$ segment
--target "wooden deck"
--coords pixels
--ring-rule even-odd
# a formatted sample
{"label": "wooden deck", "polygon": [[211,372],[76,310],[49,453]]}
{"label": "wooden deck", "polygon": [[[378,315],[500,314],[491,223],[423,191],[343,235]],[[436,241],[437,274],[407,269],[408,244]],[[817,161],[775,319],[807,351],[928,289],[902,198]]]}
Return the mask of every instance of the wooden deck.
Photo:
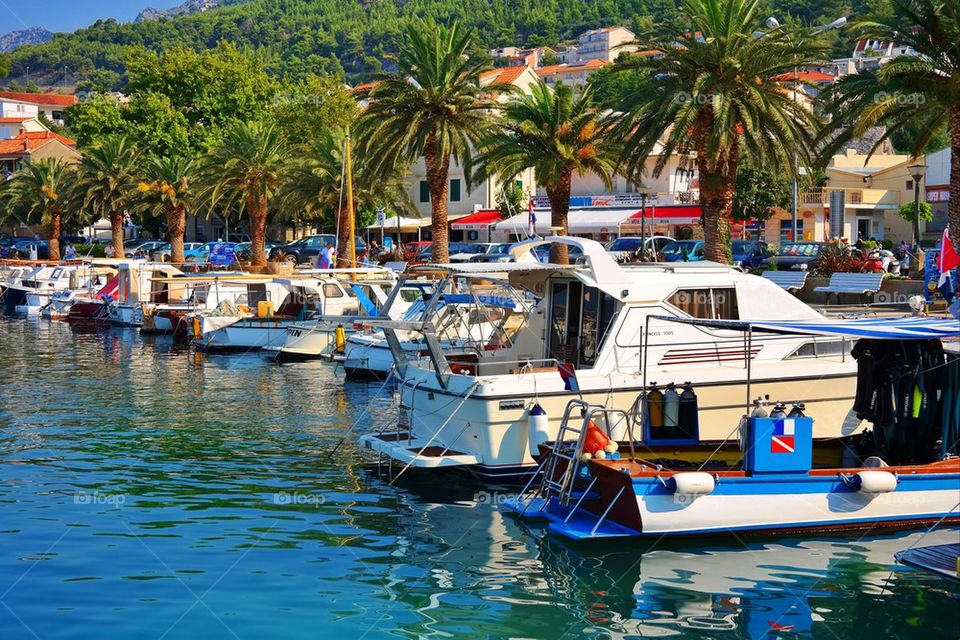
{"label": "wooden deck", "polygon": [[945,544],[933,546],[909,549],[895,554],[898,562],[960,583],[960,544]]}

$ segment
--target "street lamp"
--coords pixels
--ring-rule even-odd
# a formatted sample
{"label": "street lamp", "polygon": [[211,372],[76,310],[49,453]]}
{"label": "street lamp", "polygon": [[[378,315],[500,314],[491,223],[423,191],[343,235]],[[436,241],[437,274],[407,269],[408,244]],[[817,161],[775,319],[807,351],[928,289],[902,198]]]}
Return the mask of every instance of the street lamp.
{"label": "street lamp", "polygon": [[[794,159],[794,166],[792,186],[792,237],[793,241],[798,241],[797,233],[798,229],[798,185],[799,163],[798,154],[794,148],[793,161]],[[831,30],[840,28],[846,25],[847,18],[841,17],[820,28],[811,31],[810,35],[815,36]],[[771,16],[766,19],[765,26],[772,31],[783,27],[779,20]],[[794,100],[796,100],[796,93],[798,90],[798,69],[796,65],[794,67]]]}
{"label": "street lamp", "polygon": [[914,248],[918,250],[920,243],[920,232],[919,228],[920,210],[920,183],[924,178],[928,168],[926,164],[919,163],[907,167],[908,171],[913,179],[914,185],[914,196],[915,214],[913,224],[913,240]]}

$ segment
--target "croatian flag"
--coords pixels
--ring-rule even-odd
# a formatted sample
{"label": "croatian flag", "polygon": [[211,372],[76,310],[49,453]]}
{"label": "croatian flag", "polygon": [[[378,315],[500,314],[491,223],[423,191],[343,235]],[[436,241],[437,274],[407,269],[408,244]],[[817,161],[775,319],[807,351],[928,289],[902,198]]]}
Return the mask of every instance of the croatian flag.
{"label": "croatian flag", "polygon": [[536,235],[535,225],[537,220],[534,211],[534,202],[531,197],[528,202],[528,213],[529,231],[529,235],[532,236]]}
{"label": "croatian flag", "polygon": [[940,274],[938,288],[946,300],[951,300],[956,293],[952,288],[953,281],[950,272],[960,266],[960,258],[955,247],[951,241],[949,235],[949,229],[944,229],[938,263]]}
{"label": "croatian flag", "polygon": [[794,453],[795,449],[795,421],[791,418],[786,418],[781,420],[774,420],[774,431],[771,440],[771,453]]}

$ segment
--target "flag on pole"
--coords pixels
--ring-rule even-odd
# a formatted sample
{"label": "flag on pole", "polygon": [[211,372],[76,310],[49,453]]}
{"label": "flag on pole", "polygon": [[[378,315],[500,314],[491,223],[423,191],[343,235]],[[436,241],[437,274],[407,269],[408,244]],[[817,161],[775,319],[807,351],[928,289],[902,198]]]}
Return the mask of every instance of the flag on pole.
{"label": "flag on pole", "polygon": [[938,288],[945,299],[950,301],[957,292],[953,290],[953,280],[951,274],[952,270],[957,269],[960,264],[960,257],[955,246],[951,241],[949,234],[949,229],[944,229],[938,261],[938,266],[940,273]]}
{"label": "flag on pole", "polygon": [[536,223],[536,216],[534,212],[534,202],[532,197],[528,201],[528,213],[529,233],[528,235],[532,237],[536,235],[536,231],[535,227]]}

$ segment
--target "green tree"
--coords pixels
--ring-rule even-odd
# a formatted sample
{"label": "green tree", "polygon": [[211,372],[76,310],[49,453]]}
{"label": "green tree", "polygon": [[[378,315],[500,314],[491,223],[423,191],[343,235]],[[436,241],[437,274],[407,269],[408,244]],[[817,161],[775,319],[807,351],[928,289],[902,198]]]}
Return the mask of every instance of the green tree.
{"label": "green tree", "polygon": [[135,190],[141,155],[131,140],[124,136],[114,134],[108,136],[86,149],[78,168],[76,201],[78,205],[94,214],[110,219],[115,255],[122,257],[124,253],[124,233],[123,226],[128,208]]}
{"label": "green tree", "polygon": [[248,215],[252,243],[251,250],[251,262],[253,266],[266,266],[265,242],[267,222],[271,203],[281,183],[283,169],[289,156],[289,147],[276,124],[259,121],[236,122],[225,131],[222,143],[214,147],[203,159],[201,169],[201,181],[204,186],[201,195],[202,200],[211,211],[217,208],[242,211]]}
{"label": "green tree", "polygon": [[198,52],[183,46],[178,46],[160,54],[142,50],[128,56],[127,63],[128,80],[127,91],[130,95],[158,94],[166,97],[185,118],[195,149],[204,149],[217,142],[222,131],[237,121],[255,119],[265,114],[267,107],[276,91],[277,84],[265,71],[261,61],[241,51],[233,45],[221,40],[215,48]]}
{"label": "green tree", "polygon": [[12,67],[12,62],[8,54],[0,54],[0,80],[6,77],[9,73]]}
{"label": "green tree", "polygon": [[407,25],[405,39],[397,56],[390,58],[396,65],[396,72],[379,74],[377,83],[365,94],[371,102],[358,121],[358,131],[366,142],[363,152],[372,156],[379,167],[391,168],[400,163],[410,164],[424,157],[431,202],[433,247],[432,255],[435,262],[448,261],[448,212],[449,170],[451,158],[463,168],[468,191],[472,184],[472,169],[474,150],[493,121],[492,111],[498,105],[492,93],[509,89],[498,85],[481,86],[480,74],[489,67],[481,60],[467,55],[472,43],[472,31],[455,22],[448,26],[439,25],[432,21],[414,21]]}
{"label": "green tree", "polygon": [[887,126],[887,133],[877,145],[902,127],[911,126],[917,131],[910,152],[918,157],[943,130],[949,131],[951,155],[950,198],[948,205],[949,230],[951,238],[960,238],[960,46],[960,4],[953,0],[892,0],[893,10],[890,15],[855,23],[853,29],[857,37],[892,41],[915,48],[919,55],[899,57],[882,66],[877,73],[862,73],[842,78],[825,96],[827,108],[832,117],[828,135],[834,138],[825,146],[822,157],[824,162],[851,138],[862,135],[868,128],[880,124]]}
{"label": "green tree", "polygon": [[690,25],[686,35],[643,39],[638,42],[641,49],[662,51],[657,57],[631,57],[621,68],[646,70],[651,76],[644,88],[628,96],[622,103],[621,131],[624,141],[624,162],[630,174],[639,175],[648,158],[656,154],[660,157],[652,172],[659,176],[671,154],[696,151],[702,204],[706,259],[726,263],[730,258],[729,222],[736,193],[736,175],[742,158],[779,173],[794,173],[794,152],[805,165],[811,163],[814,136],[820,122],[785,90],[781,77],[822,56],[823,46],[808,32],[779,28],[767,31],[761,38],[753,34],[760,18],[758,0],[683,0],[682,10]]}
{"label": "green tree", "polygon": [[290,141],[300,144],[319,139],[327,132],[334,129],[344,129],[350,126],[358,112],[358,105],[349,89],[338,79],[330,75],[318,76],[312,75],[299,83],[282,87],[273,98],[270,113]]}
{"label": "green tree", "polygon": [[[531,87],[531,94],[515,96],[506,104],[501,125],[483,140],[480,161],[487,171],[494,172],[506,179],[514,178],[528,168],[533,168],[537,184],[545,189],[551,205],[552,226],[560,228],[563,235],[567,233],[569,203],[573,176],[591,172],[599,176],[609,190],[619,151],[609,135],[609,127],[602,122],[600,113],[593,105],[592,91],[589,86],[575,98],[571,89],[559,83],[553,91],[541,80]],[[551,249],[551,260],[565,265],[568,261],[567,245],[555,244]]]}
{"label": "green tree", "polygon": [[138,194],[134,202],[134,210],[148,215],[165,218],[171,249],[171,262],[179,264],[185,262],[184,249],[184,237],[186,226],[186,214],[193,209],[198,198],[197,171],[199,162],[194,158],[183,156],[150,156],[146,165],[141,182],[137,185]]}
{"label": "green tree", "polygon": [[748,164],[742,164],[738,167],[736,179],[736,193],[732,207],[733,218],[741,220],[768,220],[776,207],[785,208],[790,205],[792,198],[792,183],[790,179],[766,169],[758,169]]}
{"label": "green tree", "polygon": [[64,222],[76,209],[70,205],[69,194],[74,185],[76,175],[75,166],[60,159],[43,159],[28,164],[3,185],[0,194],[7,213],[31,224],[42,224],[47,230],[49,237],[49,256],[51,260],[60,260],[59,240]]}
{"label": "green tree", "polygon": [[77,141],[79,147],[84,148],[91,146],[98,140],[113,134],[120,134],[125,128],[123,108],[116,100],[97,94],[93,94],[86,99],[66,108],[65,113],[65,120],[69,123],[67,133],[71,137]]}
{"label": "green tree", "polygon": [[[898,213],[903,220],[913,223],[916,218],[917,209],[914,203],[906,203],[899,208]],[[933,214],[931,205],[927,202],[919,201],[920,216],[920,220],[928,222],[933,220]]]}
{"label": "green tree", "polygon": [[527,206],[528,195],[521,186],[515,181],[511,180],[503,183],[496,196],[496,203],[499,211],[505,218],[510,217],[519,213]]}

